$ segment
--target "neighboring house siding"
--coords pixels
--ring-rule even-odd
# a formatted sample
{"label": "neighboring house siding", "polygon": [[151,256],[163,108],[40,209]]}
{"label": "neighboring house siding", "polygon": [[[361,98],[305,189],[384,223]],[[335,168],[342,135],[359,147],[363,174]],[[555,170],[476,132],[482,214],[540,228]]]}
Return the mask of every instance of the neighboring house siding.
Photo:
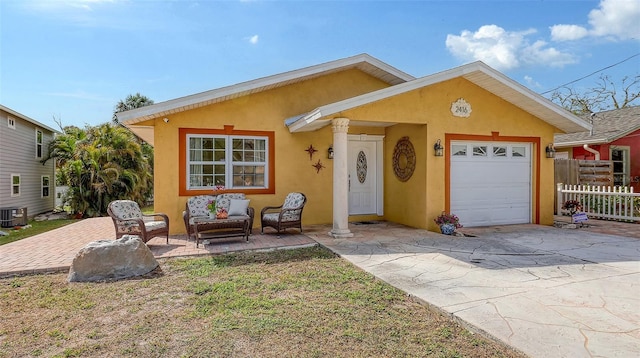
{"label": "neighboring house siding", "polygon": [[591,160],[595,159],[595,154],[585,150],[582,145],[588,144],[591,149],[598,152],[601,160],[612,160],[614,164],[614,185],[631,185],[636,192],[640,192],[640,106],[633,106],[624,108],[601,112],[585,117],[585,121],[590,121],[593,125],[593,131],[563,134],[557,134],[554,141],[558,149],[570,152],[570,158]]}
{"label": "neighboring house siding", "polygon": [[[48,143],[54,139],[54,132],[6,111],[0,110],[0,207],[27,207],[29,216],[52,210],[54,206],[55,194],[55,183],[54,160],[49,160],[43,165],[40,160],[46,157]],[[11,196],[11,179],[13,174],[20,174],[20,196]],[[36,154],[36,128],[42,132],[42,152],[43,158],[38,158]],[[49,176],[49,197],[42,197],[42,176]],[[9,127],[8,122],[9,117],[13,119],[15,125],[15,129]]]}
{"label": "neighboring house siding", "polygon": [[629,163],[630,167],[629,184],[633,187],[635,192],[640,192],[640,130],[638,130],[624,137],[614,141],[609,145],[612,147],[618,146],[629,147]]}
{"label": "neighboring house siding", "polygon": [[[627,164],[629,165],[629,173],[625,182],[634,187],[634,191],[640,192],[640,129],[627,135],[608,144],[596,145],[591,145],[590,148],[600,152],[600,160],[611,160],[610,153],[612,148],[616,148],[617,146],[629,148],[629,160]],[[583,147],[572,147],[572,158],[577,159],[594,160],[595,158],[594,154],[586,151]]]}

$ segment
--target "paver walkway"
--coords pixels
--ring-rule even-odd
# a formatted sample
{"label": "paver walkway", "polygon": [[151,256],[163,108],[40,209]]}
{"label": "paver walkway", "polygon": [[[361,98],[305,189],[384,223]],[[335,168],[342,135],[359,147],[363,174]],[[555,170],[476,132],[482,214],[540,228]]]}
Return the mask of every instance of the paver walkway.
{"label": "paver walkway", "polygon": [[[115,231],[111,218],[107,217],[87,219],[38,235],[0,246],[0,277],[14,275],[50,272],[68,271],[75,255],[89,242],[104,239],[115,239]],[[254,233],[247,242],[241,238],[219,239],[215,244],[207,245],[200,245],[197,249],[193,240],[187,240],[187,235],[172,235],[167,246],[166,238],[158,237],[151,239],[147,244],[156,258],[162,258],[205,255],[248,250],[265,250],[283,248],[312,246],[318,244],[307,236],[298,234],[293,229],[291,234],[284,234],[279,236],[274,233],[270,235],[266,229],[264,235],[259,234],[259,230],[254,229]]]}
{"label": "paver walkway", "polygon": [[[628,237],[640,239],[640,222],[631,223],[591,219],[585,222],[585,226],[577,229],[582,232],[590,232]],[[558,223],[571,223],[571,218],[567,216],[555,216],[555,221]]]}

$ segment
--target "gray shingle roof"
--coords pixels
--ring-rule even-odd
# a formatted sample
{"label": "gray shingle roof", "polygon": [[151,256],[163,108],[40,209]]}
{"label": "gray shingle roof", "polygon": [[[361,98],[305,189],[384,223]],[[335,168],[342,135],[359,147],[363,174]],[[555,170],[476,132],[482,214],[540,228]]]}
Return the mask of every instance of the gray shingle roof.
{"label": "gray shingle roof", "polygon": [[600,144],[609,143],[627,135],[628,134],[640,129],[640,106],[634,106],[625,108],[596,113],[593,115],[586,115],[581,118],[587,121],[592,121],[593,125],[593,129],[592,133],[588,131],[568,134],[558,134],[554,136],[555,147],[569,147],[577,145],[590,144]]}

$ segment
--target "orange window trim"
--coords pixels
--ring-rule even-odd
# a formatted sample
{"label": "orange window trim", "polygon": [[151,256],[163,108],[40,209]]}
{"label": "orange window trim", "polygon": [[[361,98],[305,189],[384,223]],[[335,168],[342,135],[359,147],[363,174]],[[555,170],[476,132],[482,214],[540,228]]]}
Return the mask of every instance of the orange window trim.
{"label": "orange window trim", "polygon": [[182,196],[208,195],[212,193],[212,190],[187,190],[187,183],[186,172],[187,158],[186,141],[187,135],[199,134],[212,135],[256,136],[268,137],[269,145],[268,152],[269,158],[268,173],[269,187],[261,189],[241,189],[239,188],[229,189],[230,192],[238,193],[243,193],[247,195],[256,194],[275,194],[275,132],[267,131],[235,130],[233,125],[225,125],[223,129],[184,128],[179,128],[179,195]]}
{"label": "orange window trim", "polygon": [[451,141],[472,141],[528,143],[533,144],[532,153],[535,153],[535,173],[534,177],[535,195],[533,199],[535,203],[534,221],[535,225],[540,223],[540,152],[540,137],[500,136],[498,132],[492,132],[492,135],[477,135],[455,134],[445,134],[445,208],[446,212],[450,212],[450,173],[451,157],[450,153]]}

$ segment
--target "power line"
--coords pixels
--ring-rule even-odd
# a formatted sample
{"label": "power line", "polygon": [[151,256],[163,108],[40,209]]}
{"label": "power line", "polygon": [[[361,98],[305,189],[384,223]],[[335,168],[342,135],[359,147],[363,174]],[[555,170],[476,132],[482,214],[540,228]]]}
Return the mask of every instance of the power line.
{"label": "power line", "polygon": [[556,90],[584,79],[607,69],[614,67],[627,61],[635,57],[640,56],[640,52],[635,54],[621,61],[603,68],[593,72],[587,75],[580,78],[564,84],[550,90],[541,93],[541,95],[543,95]]}

